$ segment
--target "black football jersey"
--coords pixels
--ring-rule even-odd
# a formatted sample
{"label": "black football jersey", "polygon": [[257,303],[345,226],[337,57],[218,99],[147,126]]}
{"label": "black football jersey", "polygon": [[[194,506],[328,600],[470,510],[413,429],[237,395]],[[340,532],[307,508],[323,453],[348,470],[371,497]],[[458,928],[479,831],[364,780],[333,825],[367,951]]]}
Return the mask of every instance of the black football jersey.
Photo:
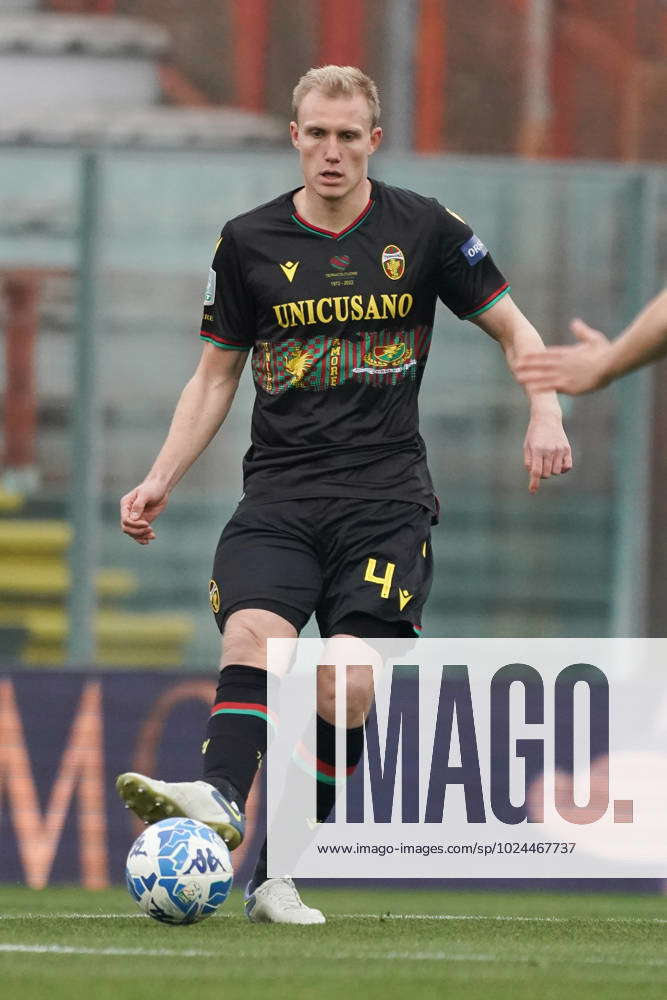
{"label": "black football jersey", "polygon": [[296,213],[292,191],[226,223],[216,249],[206,292],[201,337],[223,349],[251,351],[256,394],[251,431],[251,446],[244,458],[244,488],[247,498],[262,502],[310,496],[339,496],[400,499],[434,507],[433,490],[418,422],[418,393],[429,351],[437,297],[461,319],[472,318],[494,305],[510,288],[485,247],[466,222],[434,200],[372,180],[371,198],[360,216],[342,232],[334,233],[314,227]]}

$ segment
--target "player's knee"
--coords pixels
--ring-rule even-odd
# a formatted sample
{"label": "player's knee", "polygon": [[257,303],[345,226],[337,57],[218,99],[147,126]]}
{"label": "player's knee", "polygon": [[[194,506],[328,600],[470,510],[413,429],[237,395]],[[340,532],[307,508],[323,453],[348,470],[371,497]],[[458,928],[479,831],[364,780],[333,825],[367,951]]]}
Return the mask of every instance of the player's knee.
{"label": "player's knee", "polygon": [[267,641],[268,637],[285,638],[296,638],[296,631],[291,624],[274,613],[261,609],[242,609],[231,614],[225,624],[222,641],[222,667],[232,663],[237,664],[245,664],[262,668],[267,667]]}
{"label": "player's knee", "polygon": [[[346,727],[351,728],[362,725],[373,701],[374,690],[372,668],[368,665],[351,665],[347,667],[345,692],[346,696]],[[318,714],[333,725],[337,723],[336,686],[335,670],[331,668],[320,668],[318,675]]]}
{"label": "player's knee", "polygon": [[362,725],[372,704],[374,695],[373,674],[372,668],[368,665],[348,666],[347,676],[346,693],[347,727],[350,728]]}

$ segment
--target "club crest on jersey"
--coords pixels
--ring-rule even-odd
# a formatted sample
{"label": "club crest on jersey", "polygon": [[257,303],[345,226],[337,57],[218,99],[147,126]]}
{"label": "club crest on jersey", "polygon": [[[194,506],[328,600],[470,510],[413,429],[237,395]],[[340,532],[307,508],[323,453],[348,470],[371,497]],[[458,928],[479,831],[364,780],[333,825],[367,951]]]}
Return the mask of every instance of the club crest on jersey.
{"label": "club crest on jersey", "polygon": [[405,258],[400,248],[395,245],[391,244],[384,248],[382,255],[382,267],[386,275],[392,280],[397,280],[402,277],[405,271]]}
{"label": "club crest on jersey", "polygon": [[286,261],[285,263],[278,264],[290,283],[293,281],[295,274],[300,262],[298,261],[294,262],[290,261]]}
{"label": "club crest on jersey", "polygon": [[403,341],[399,341],[393,344],[383,345],[376,345],[371,352],[364,355],[364,362],[372,367],[381,368],[393,368],[404,364],[410,360],[412,356],[412,351]]}
{"label": "club crest on jersey", "polygon": [[341,271],[346,270],[349,266],[351,262],[349,255],[336,255],[330,259],[330,265],[337,270]]}
{"label": "club crest on jersey", "polygon": [[215,580],[211,579],[209,583],[209,598],[212,610],[216,614],[219,612],[221,604],[220,593],[218,586]]}

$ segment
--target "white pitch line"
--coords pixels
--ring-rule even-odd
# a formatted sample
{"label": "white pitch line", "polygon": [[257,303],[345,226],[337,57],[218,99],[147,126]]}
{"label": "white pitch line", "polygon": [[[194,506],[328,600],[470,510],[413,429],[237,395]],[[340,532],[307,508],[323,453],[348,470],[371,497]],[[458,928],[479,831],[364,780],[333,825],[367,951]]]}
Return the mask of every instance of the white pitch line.
{"label": "white pitch line", "polygon": [[[381,956],[365,956],[369,957],[381,957],[386,960],[415,961],[456,961],[489,962],[520,964],[535,964],[536,960],[548,964],[561,962],[560,958],[546,959],[541,957],[537,960],[535,956],[518,956],[475,954],[454,954],[446,952],[391,952]],[[579,958],[571,957],[567,960],[573,965],[612,965],[621,967],[634,966],[644,967],[649,966],[662,967],[667,966],[667,960],[655,959],[632,960],[586,957]]]}
{"label": "white pitch line", "polygon": [[28,912],[27,913],[7,914],[0,914],[0,920],[44,919],[50,920],[53,919],[77,919],[81,920],[88,919],[147,919],[147,915],[142,913],[121,914],[113,913],[96,913],[58,912],[42,913]]}
{"label": "white pitch line", "polygon": [[[351,919],[411,921],[478,921],[567,923],[572,921],[593,920],[603,923],[642,924],[667,924],[667,918],[651,917],[597,917],[593,915],[572,917],[552,916],[453,914],[442,914],[342,913],[332,912],[330,918]],[[72,913],[68,912],[46,913],[35,913],[30,912],[15,914],[0,914],[0,920],[23,920],[34,919],[52,920],[143,919],[149,919],[147,915],[142,913]],[[238,914],[226,912],[217,915],[216,919],[223,917],[228,919]]]}
{"label": "white pitch line", "polygon": [[569,917],[547,916],[501,915],[449,914],[428,914],[332,913],[330,917],[369,919],[381,920],[468,921],[532,922],[567,923],[572,921],[593,920],[603,923],[621,923],[638,924],[642,923],[657,924],[667,923],[667,918],[647,917],[605,917],[585,916]]}
{"label": "white pitch line", "polygon": [[121,948],[116,947],[100,948],[92,948],[58,945],[38,945],[0,944],[0,952],[53,954],[62,955],[130,956],[177,957],[210,957],[220,954],[213,951],[190,949],[185,950],[167,949]]}
{"label": "white pitch line", "polygon": [[[192,949],[153,949],[109,947],[105,948],[89,948],[59,945],[40,945],[0,944],[0,953],[9,953],[98,956],[165,957],[220,957],[219,951]],[[535,956],[514,956],[470,953],[466,954],[439,951],[431,952],[337,953],[338,958],[345,961],[422,961],[475,962],[507,964],[535,964]],[[605,958],[575,958],[570,960],[572,965],[613,965],[623,967],[667,967],[667,962],[659,959],[647,959],[635,961],[616,960]],[[321,960],[321,955],[302,953],[300,957],[306,960]],[[245,959],[258,957],[253,953],[236,952],[235,957]],[[560,964],[560,958],[548,959],[541,958],[541,962],[547,965]]]}

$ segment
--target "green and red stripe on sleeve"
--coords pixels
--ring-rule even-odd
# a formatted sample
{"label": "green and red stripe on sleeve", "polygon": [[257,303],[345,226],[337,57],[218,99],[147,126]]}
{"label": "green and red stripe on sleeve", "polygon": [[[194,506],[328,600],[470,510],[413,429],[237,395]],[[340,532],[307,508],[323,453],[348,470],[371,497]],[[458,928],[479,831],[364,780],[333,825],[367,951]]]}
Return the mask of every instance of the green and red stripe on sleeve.
{"label": "green and red stripe on sleeve", "polygon": [[464,321],[475,317],[488,310],[502,298],[512,290],[509,284],[506,280],[503,284],[490,295],[472,311],[465,314],[460,317]]}

